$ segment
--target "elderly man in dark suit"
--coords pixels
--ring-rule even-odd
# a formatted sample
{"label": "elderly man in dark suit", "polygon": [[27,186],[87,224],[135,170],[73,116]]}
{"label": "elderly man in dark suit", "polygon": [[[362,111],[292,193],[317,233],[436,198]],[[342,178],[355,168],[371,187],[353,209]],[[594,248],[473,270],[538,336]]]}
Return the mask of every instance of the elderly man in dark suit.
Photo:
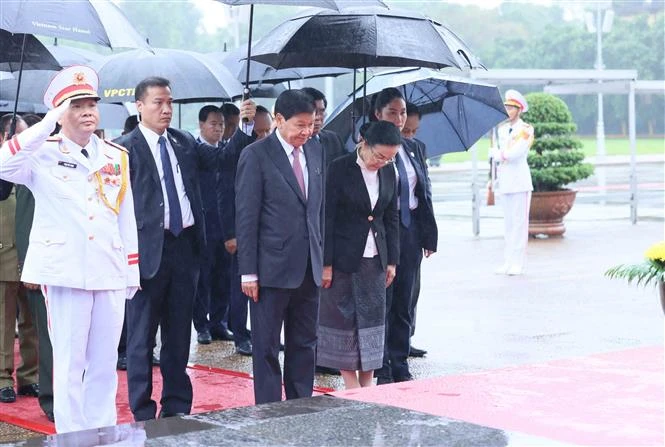
{"label": "elderly man in dark suit", "polygon": [[238,258],[243,292],[251,298],[250,309],[255,400],[257,404],[282,400],[282,377],[278,356],[282,323],[285,331],[284,380],[286,399],[311,397],[314,377],[317,320],[322,269],[322,228],[324,161],[320,149],[307,143],[311,136],[314,120],[314,109],[310,95],[298,90],[288,90],[279,95],[275,104],[276,131],[268,137],[249,145],[241,154],[237,170],[236,187],[236,227],[238,246]]}
{"label": "elderly man in dark suit", "polygon": [[[172,116],[172,99],[169,80],[158,77],[149,77],[140,82],[135,89],[136,106],[140,116],[139,126],[117,141],[129,150],[131,183],[133,188],[140,260],[141,289],[127,307],[127,368],[130,407],[136,421],[152,419],[156,416],[156,402],[152,400],[152,347],[158,323],[161,327],[160,367],[163,380],[163,387],[159,417],[188,414],[192,404],[192,387],[186,368],[189,352],[194,297],[203,253],[206,244],[204,215],[199,180],[199,169],[218,169],[224,158],[216,149],[205,143],[197,142],[191,134],[169,127]],[[244,103],[242,114],[252,121],[255,109],[253,103]],[[238,132],[232,137],[241,140],[247,137]]]}

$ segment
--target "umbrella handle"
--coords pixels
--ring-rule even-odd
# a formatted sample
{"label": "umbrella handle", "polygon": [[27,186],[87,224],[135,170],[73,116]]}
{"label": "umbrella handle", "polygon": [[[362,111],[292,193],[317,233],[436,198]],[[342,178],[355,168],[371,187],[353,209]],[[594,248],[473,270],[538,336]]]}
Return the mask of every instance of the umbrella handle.
{"label": "umbrella handle", "polygon": [[[251,4],[250,7],[249,27],[248,34],[247,59],[246,72],[245,87],[243,90],[243,95],[242,99],[244,101],[250,98],[250,89],[249,85],[250,77],[251,51],[253,27],[254,4]],[[248,122],[248,119],[245,117],[241,120],[246,123]]]}

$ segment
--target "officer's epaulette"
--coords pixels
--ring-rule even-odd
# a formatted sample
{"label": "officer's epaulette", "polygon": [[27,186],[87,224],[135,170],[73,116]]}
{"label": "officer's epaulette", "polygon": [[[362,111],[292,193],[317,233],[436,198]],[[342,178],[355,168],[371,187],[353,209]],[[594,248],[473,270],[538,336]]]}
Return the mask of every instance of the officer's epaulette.
{"label": "officer's epaulette", "polygon": [[62,137],[58,135],[51,135],[53,136],[49,136],[46,141],[53,142],[58,142],[62,141]]}
{"label": "officer's epaulette", "polygon": [[109,145],[119,150],[126,152],[128,152],[128,150],[126,148],[111,141],[104,139],[103,141]]}

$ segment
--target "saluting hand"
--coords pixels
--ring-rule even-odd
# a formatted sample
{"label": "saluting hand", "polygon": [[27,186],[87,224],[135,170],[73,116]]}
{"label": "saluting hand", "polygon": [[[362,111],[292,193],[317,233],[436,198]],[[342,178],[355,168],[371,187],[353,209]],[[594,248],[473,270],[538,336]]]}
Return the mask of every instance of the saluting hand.
{"label": "saluting hand", "polygon": [[259,285],[258,281],[249,281],[247,282],[242,282],[241,284],[242,292],[247,296],[253,300],[254,302],[258,302],[259,298]]}
{"label": "saluting hand", "polygon": [[325,266],[323,267],[322,280],[322,287],[327,289],[331,287],[332,283],[332,277],[333,275],[332,266]]}
{"label": "saluting hand", "polygon": [[386,288],[389,287],[392,283],[396,275],[396,265],[388,265],[386,271]]}

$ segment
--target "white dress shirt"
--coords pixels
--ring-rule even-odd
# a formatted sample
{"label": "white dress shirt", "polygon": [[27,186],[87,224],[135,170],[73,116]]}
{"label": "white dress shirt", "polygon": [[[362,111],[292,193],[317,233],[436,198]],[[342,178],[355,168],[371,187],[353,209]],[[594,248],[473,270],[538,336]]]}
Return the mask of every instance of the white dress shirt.
{"label": "white dress shirt", "polygon": [[183,229],[191,226],[195,224],[190,202],[187,196],[176,156],[172,147],[166,130],[161,136],[139,123],[139,128],[147,142],[156,164],[162,189],[164,200],[164,229],[170,229],[169,203],[164,178],[164,172],[162,163],[159,143],[158,141],[160,136],[164,137],[166,141],[166,146],[169,156],[173,172],[175,185],[178,192],[178,198],[180,205],[183,222]]}
{"label": "white dress shirt", "polygon": [[[403,146],[400,144],[398,155],[404,166],[407,174],[409,187],[409,207],[411,211],[418,207],[418,199],[415,194],[415,189],[417,182],[417,175],[414,167],[411,161],[411,157],[407,153]],[[395,164],[396,179],[399,186],[399,173]],[[398,199],[398,209],[401,207]]]}
{"label": "white dress shirt", "polygon": [[[377,170],[369,170],[358,154],[356,161],[360,168],[370,200],[371,208],[373,210],[378,200],[380,191],[380,184]],[[372,258],[378,254],[378,250],[372,229],[370,226],[363,255],[364,258]]]}
{"label": "white dress shirt", "polygon": [[[287,156],[292,167],[294,162],[294,155],[293,157],[294,146],[285,141],[278,130],[274,133],[276,133],[277,137],[281,144]],[[300,149],[299,159],[300,165],[301,165],[304,179],[305,191],[305,198],[307,198],[308,186],[308,174],[306,166],[306,159],[302,145]]]}

